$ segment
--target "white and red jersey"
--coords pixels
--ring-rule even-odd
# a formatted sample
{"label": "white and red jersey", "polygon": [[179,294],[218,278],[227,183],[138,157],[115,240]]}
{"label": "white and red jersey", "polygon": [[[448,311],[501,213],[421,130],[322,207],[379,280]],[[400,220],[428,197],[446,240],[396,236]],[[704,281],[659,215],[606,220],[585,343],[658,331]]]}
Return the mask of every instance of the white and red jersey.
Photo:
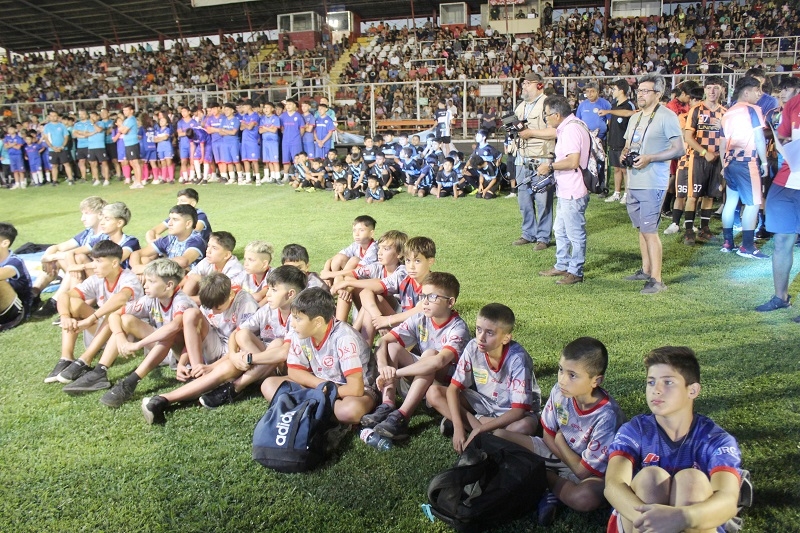
{"label": "white and red jersey", "polygon": [[238,259],[234,256],[231,256],[221,270],[218,270],[216,266],[211,263],[207,258],[204,258],[198,263],[192,267],[189,273],[201,276],[205,276],[216,272],[220,272],[225,275],[231,280],[237,279],[244,271],[242,266]]}
{"label": "white and red jersey", "polygon": [[259,335],[260,339],[266,344],[275,339],[281,339],[287,336],[290,329],[291,313],[283,316],[279,309],[273,309],[268,305],[261,307],[249,318],[241,323],[238,329],[245,329]]}
{"label": "white and red jersey", "polygon": [[406,320],[401,324],[391,330],[391,334],[395,337],[402,346],[409,350],[416,345],[420,354],[427,350],[432,349],[437,351],[450,350],[455,356],[452,364],[455,364],[471,337],[467,324],[456,312],[452,312],[449,318],[443,324],[438,324],[431,318],[426,317],[423,312],[416,314]]}
{"label": "white and red jersey", "polygon": [[418,303],[422,289],[422,285],[418,283],[415,279],[407,276],[401,279],[401,275],[394,275],[381,279],[381,283],[384,289],[384,293],[390,295],[394,295],[400,304],[402,311],[406,311],[414,308]]}
{"label": "white and red jersey", "polygon": [[355,257],[359,257],[359,265],[364,265],[377,262],[378,244],[372,239],[366,248],[362,248],[360,244],[356,242],[354,242],[346,248],[340,251],[339,253],[350,258]]}
{"label": "white and red jersey", "polygon": [[520,344],[514,341],[504,346],[497,368],[493,367],[486,353],[480,351],[476,340],[472,340],[467,345],[460,357],[451,383],[461,389],[471,389],[485,397],[494,407],[494,412],[499,416],[513,408],[523,409],[538,414],[541,406],[541,392],[535,377],[532,358]]}
{"label": "white and red jersey", "polygon": [[239,325],[251,317],[258,309],[258,304],[250,294],[234,288],[236,292],[235,298],[229,307],[221,313],[214,314],[211,309],[201,306],[201,310],[206,319],[221,339],[226,341]]}
{"label": "white and red jersey", "polygon": [[136,317],[158,329],[178,318],[188,309],[197,307],[195,303],[182,291],[177,291],[172,297],[168,305],[165,306],[160,303],[159,299],[145,295],[137,300],[129,301],[124,308],[123,313]]}
{"label": "white and red jersey", "polygon": [[311,372],[317,377],[339,384],[345,384],[347,376],[361,371],[365,388],[374,386],[377,375],[377,367],[371,355],[371,351],[361,335],[347,323],[334,319],[329,323],[325,336],[319,346],[314,342],[312,336],[301,340],[293,328],[286,339],[290,346],[287,362],[288,367]]}
{"label": "white and red jersey", "polygon": [[267,287],[267,279],[269,274],[269,270],[263,274],[263,278],[259,281],[257,276],[253,274],[249,274],[243,270],[239,274],[234,277],[231,277],[232,284],[241,288],[241,290],[250,294],[254,294],[262,290]]}
{"label": "white and red jersey", "polygon": [[94,275],[87,278],[74,288],[80,295],[84,301],[91,300],[95,300],[98,308],[105,304],[113,295],[117,294],[126,289],[130,290],[132,296],[129,300],[137,300],[143,296],[143,288],[136,275],[129,270],[120,270],[119,275],[112,285],[107,279]]}
{"label": "white and red jersey", "polygon": [[557,382],[553,388],[541,416],[542,429],[553,437],[560,430],[569,446],[576,454],[581,455],[581,464],[595,476],[603,477],[607,466],[611,444],[618,429],[624,421],[624,415],[615,400],[603,388],[597,389],[605,396],[588,411],[581,411],[574,399],[563,396]]}
{"label": "white and red jersey", "polygon": [[352,272],[352,276],[356,279],[379,279],[386,290],[386,286],[397,287],[397,291],[385,293],[396,298],[399,296],[399,285],[408,277],[405,265],[398,265],[396,269],[391,273],[387,272],[386,267],[378,263],[374,263],[367,265],[362,265]]}

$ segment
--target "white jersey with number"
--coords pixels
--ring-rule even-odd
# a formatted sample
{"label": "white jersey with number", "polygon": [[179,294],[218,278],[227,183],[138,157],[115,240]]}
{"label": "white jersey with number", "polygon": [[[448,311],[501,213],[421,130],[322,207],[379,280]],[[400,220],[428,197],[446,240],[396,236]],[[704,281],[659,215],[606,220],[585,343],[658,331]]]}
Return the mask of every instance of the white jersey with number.
{"label": "white jersey with number", "polygon": [[182,291],[177,291],[172,297],[168,305],[164,306],[160,303],[159,299],[145,295],[137,300],[128,302],[125,307],[123,313],[138,318],[143,321],[158,329],[178,318],[188,309],[197,307],[195,303]]}
{"label": "white jersey with number", "polygon": [[365,388],[374,386],[377,375],[377,368],[374,360],[371,356],[371,351],[361,335],[347,323],[333,319],[329,324],[325,336],[320,344],[316,345],[311,337],[301,340],[293,328],[287,338],[290,346],[287,362],[288,367],[310,372],[317,377],[339,384],[345,384],[347,376],[361,371]]}

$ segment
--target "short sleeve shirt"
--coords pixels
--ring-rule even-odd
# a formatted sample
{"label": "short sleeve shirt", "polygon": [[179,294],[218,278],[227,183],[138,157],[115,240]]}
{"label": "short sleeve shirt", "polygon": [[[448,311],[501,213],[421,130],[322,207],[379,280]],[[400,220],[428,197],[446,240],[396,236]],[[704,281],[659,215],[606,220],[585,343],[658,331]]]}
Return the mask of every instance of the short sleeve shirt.
{"label": "short sleeve shirt", "polygon": [[32,287],[32,279],[23,260],[18,256],[11,252],[8,257],[2,262],[0,262],[0,268],[11,268],[16,272],[13,277],[5,279],[16,293],[26,310],[26,314],[30,313],[33,300]]}
{"label": "short sleeve shirt", "polygon": [[231,277],[232,284],[240,287],[242,291],[252,294],[259,292],[267,286],[267,280],[269,271],[265,272],[260,282],[255,275],[249,274],[243,270],[234,278]]}
{"label": "short sleeve shirt", "polygon": [[413,309],[418,303],[422,289],[422,286],[414,279],[410,277],[404,272],[406,277],[397,276],[397,270],[393,275],[381,280],[384,290],[386,294],[396,295],[403,311]]}
{"label": "short sleeve shirt", "polygon": [[371,264],[377,262],[377,252],[378,248],[377,244],[373,239],[365,250],[359,244],[355,242],[339,252],[339,253],[351,258],[354,257],[359,257],[360,260],[359,265]]}
{"label": "short sleeve shirt", "polygon": [[95,275],[90,276],[74,288],[81,296],[83,300],[96,300],[96,307],[101,307],[114,295],[128,288],[132,294],[131,300],[137,300],[143,296],[143,289],[136,275],[129,270],[121,270],[119,275],[113,285],[109,284],[108,280]]}
{"label": "short sleeve shirt", "polygon": [[229,307],[221,313],[213,313],[211,309],[201,306],[200,309],[210,325],[222,339],[227,340],[240,324],[249,319],[258,309],[258,305],[251,295],[242,291],[237,291],[233,301]]}
{"label": "short sleeve shirt", "polygon": [[[673,138],[682,138],[679,119],[675,113],[664,106],[659,105],[650,119],[651,114],[645,117],[641,111],[633,115],[628,123],[625,138],[630,141],[631,151],[638,151],[643,154],[655,154],[669,149]],[[668,186],[671,161],[655,161],[641,169],[628,169],[629,189],[647,189],[666,190]]]}
{"label": "short sleeve shirt", "polygon": [[188,309],[197,307],[193,301],[182,291],[177,291],[172,297],[169,304],[165,306],[160,303],[159,299],[148,296],[144,296],[136,300],[129,301],[124,308],[123,314],[127,314],[140,319],[148,323],[155,328],[158,329],[178,318]]}
{"label": "short sleeve shirt", "polygon": [[[796,140],[800,139],[800,94],[791,99],[784,107],[781,120],[777,130],[778,134],[782,137],[789,138]],[[794,189],[800,189],[800,170],[796,169],[793,173],[785,160],[772,182],[784,187]]]}
{"label": "short sleeve shirt", "polygon": [[158,239],[151,244],[160,255],[170,258],[181,257],[189,250],[196,250],[200,256],[189,266],[193,267],[200,262],[205,254],[206,243],[198,232],[193,232],[190,236],[183,241],[178,240],[177,236],[169,235]]}
{"label": "short sleeve shirt", "polygon": [[214,265],[205,258],[191,268],[190,273],[201,276],[205,276],[216,272],[220,272],[225,275],[231,280],[238,279],[244,271],[242,266],[237,257],[231,256],[223,267],[221,271],[218,271]]}
{"label": "short sleeve shirt", "polygon": [[289,325],[292,315],[282,316],[280,309],[273,309],[268,305],[261,307],[249,318],[240,324],[239,329],[248,330],[259,335],[260,339],[266,344],[275,339],[280,339],[285,338],[289,330]]}
{"label": "short sleeve shirt", "polygon": [[698,144],[708,151],[714,153],[719,153],[721,134],[721,129],[720,122],[727,109],[720,105],[713,111],[708,108],[701,102],[690,109],[687,119],[685,130],[693,132],[694,137]]}
{"label": "short sleeve shirt", "polygon": [[471,338],[467,323],[454,311],[445,323],[438,324],[431,318],[426,317],[424,313],[418,313],[407,319],[400,325],[392,329],[391,333],[403,347],[410,349],[415,346],[420,353],[430,349],[438,351],[448,350],[452,352],[457,360]]}

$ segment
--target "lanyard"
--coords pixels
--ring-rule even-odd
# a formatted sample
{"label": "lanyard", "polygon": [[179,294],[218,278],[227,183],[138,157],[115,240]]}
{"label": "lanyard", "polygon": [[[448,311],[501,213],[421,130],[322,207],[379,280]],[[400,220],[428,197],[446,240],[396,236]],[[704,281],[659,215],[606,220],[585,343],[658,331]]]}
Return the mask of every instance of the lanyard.
{"label": "lanyard", "polygon": [[[637,143],[641,149],[643,145],[645,136],[648,129],[660,105],[661,104],[657,104],[653,111],[651,113],[643,133],[641,137],[641,140]],[[634,128],[634,132],[636,132],[643,116],[643,113],[640,115]]]}

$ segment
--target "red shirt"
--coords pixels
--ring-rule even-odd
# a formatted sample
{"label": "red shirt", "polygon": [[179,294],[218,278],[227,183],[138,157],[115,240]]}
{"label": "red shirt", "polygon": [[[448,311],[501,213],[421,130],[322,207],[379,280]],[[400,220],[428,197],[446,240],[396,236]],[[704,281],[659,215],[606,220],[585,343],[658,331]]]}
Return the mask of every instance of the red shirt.
{"label": "red shirt", "polygon": [[[792,130],[800,129],[800,94],[791,99],[783,108],[781,122],[777,129],[778,135],[787,138],[792,138]],[[800,190],[800,179],[794,178],[790,179],[790,170],[788,165],[785,161],[774,178],[773,183],[788,188]]]}

